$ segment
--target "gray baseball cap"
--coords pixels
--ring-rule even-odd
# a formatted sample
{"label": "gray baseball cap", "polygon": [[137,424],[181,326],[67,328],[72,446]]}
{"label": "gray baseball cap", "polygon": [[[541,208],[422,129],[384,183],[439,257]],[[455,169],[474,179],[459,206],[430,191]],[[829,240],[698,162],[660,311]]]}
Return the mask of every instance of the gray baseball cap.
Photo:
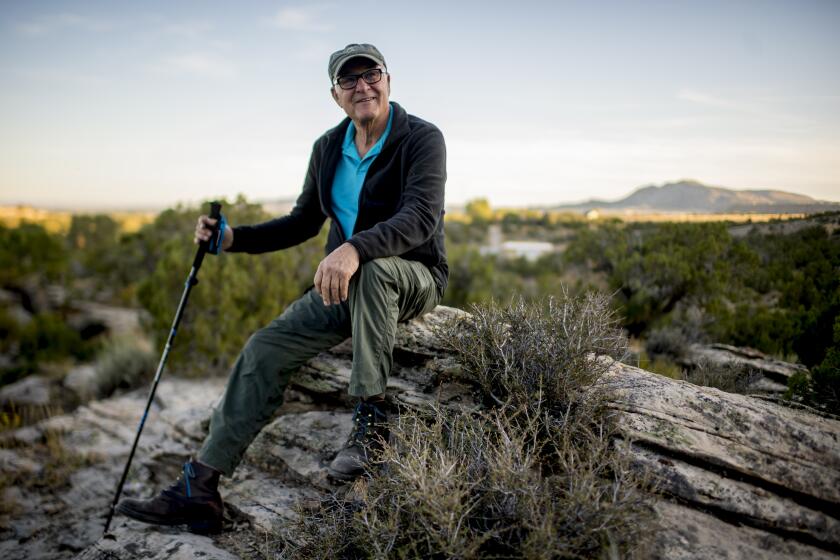
{"label": "gray baseball cap", "polygon": [[352,58],[360,57],[369,59],[387,69],[384,58],[378,49],[374,46],[370,44],[349,44],[344,48],[335,52],[330,56],[328,68],[331,83],[335,81],[343,65]]}

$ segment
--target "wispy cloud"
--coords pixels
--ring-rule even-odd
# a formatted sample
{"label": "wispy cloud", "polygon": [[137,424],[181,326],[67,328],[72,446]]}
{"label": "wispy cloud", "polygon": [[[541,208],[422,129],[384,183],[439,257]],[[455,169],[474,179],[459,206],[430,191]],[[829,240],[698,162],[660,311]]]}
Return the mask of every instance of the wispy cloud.
{"label": "wispy cloud", "polygon": [[102,32],[112,29],[112,24],[106,21],[98,19],[71,13],[56,14],[48,15],[30,21],[18,23],[15,27],[18,33],[25,35],[34,37],[47,35],[65,29],[76,29],[91,32]]}
{"label": "wispy cloud", "polygon": [[798,114],[789,113],[791,104],[789,98],[781,97],[770,98],[765,95],[753,94],[748,100],[740,99],[731,99],[718,96],[692,89],[683,89],[678,92],[676,96],[678,100],[686,101],[706,107],[727,111],[749,118],[755,118],[788,126],[810,126],[814,124],[812,119],[806,118]]}
{"label": "wispy cloud", "polygon": [[308,62],[325,63],[332,51],[335,50],[334,45],[331,45],[324,41],[302,41],[301,45],[292,53],[292,57],[296,60],[304,62]]}
{"label": "wispy cloud", "polygon": [[152,67],[153,71],[159,73],[189,75],[206,78],[221,79],[233,78],[237,74],[234,66],[226,60],[208,53],[194,52],[168,57]]}
{"label": "wispy cloud", "polygon": [[745,107],[738,103],[730,100],[718,97],[699,91],[688,89],[683,89],[677,93],[677,98],[684,101],[687,101],[706,106],[736,110],[743,110]]}
{"label": "wispy cloud", "polygon": [[165,24],[161,31],[166,34],[194,39],[200,37],[213,30],[216,27],[211,23],[204,21],[190,21],[186,22],[173,22]]}
{"label": "wispy cloud", "polygon": [[284,30],[325,32],[333,30],[335,25],[325,20],[324,15],[327,6],[319,5],[314,6],[288,7],[281,8],[275,15],[268,20],[270,25]]}

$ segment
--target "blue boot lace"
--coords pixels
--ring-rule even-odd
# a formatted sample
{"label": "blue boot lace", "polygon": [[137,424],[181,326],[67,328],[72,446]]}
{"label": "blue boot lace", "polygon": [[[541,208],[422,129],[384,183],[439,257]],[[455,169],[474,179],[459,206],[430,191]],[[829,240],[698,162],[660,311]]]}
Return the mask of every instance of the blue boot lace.
{"label": "blue boot lace", "polygon": [[191,462],[186,462],[183,466],[184,479],[186,491],[186,495],[189,499],[191,497],[190,478],[196,478],[195,472],[193,466]]}

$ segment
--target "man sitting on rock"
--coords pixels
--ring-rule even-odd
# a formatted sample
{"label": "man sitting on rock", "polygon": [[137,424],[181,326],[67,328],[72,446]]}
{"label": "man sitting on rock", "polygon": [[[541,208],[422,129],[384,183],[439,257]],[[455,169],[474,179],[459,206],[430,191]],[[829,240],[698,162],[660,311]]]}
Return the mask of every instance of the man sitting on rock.
{"label": "man sitting on rock", "polygon": [[[124,499],[116,511],[144,522],[168,525],[188,524],[195,532],[216,532],[221,529],[222,503],[217,487],[220,475],[231,476],[248,446],[280,406],[290,377],[308,360],[352,335],[353,357],[349,394],[360,397],[347,443],[329,465],[329,476],[347,482],[362,474],[379,442],[389,436],[383,406],[397,324],[432,310],[441,299],[448,280],[443,223],[445,172],[445,146],[442,134],[435,126],[407,113],[400,105],[389,101],[391,78],[381,53],[371,44],[352,44],[332,54],[328,65],[332,97],[349,117],[315,141],[301,195],[289,215],[256,225],[225,228],[222,246],[228,252],[262,253],[292,247],[316,235],[327,218],[331,218],[325,257],[317,267],[313,288],[292,304],[280,316],[251,336],[233,367],[223,399],[213,413],[208,436],[196,458],[184,465],[183,476],[171,487],[150,500]],[[214,220],[202,215],[197,222],[195,242],[208,241]]]}

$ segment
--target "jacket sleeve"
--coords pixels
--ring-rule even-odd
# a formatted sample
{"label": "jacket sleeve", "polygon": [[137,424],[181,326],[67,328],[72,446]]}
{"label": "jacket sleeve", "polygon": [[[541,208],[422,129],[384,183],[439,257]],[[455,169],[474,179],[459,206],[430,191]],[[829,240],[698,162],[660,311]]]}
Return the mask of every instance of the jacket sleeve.
{"label": "jacket sleeve", "polygon": [[432,237],[442,216],[446,176],[446,150],[442,133],[435,127],[430,125],[415,135],[409,148],[408,165],[400,206],[396,213],[389,219],[379,223],[371,228],[354,234],[347,242],[357,249],[362,263],[377,258],[401,255],[419,246]]}
{"label": "jacket sleeve", "polygon": [[231,252],[261,253],[283,249],[299,244],[317,235],[326,218],[321,208],[317,178],[317,163],[320,150],[317,141],[311,154],[303,189],[296,202],[294,207],[288,215],[254,225],[240,226],[233,228],[234,238],[233,245],[226,251]]}

